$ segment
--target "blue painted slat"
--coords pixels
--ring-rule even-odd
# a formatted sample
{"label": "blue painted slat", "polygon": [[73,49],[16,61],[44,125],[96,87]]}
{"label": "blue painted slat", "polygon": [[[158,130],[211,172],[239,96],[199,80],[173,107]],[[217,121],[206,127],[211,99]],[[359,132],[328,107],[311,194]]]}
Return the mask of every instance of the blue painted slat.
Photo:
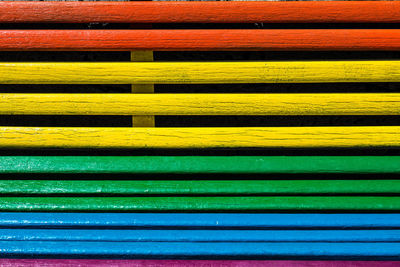
{"label": "blue painted slat", "polygon": [[170,227],[195,228],[199,227],[208,228],[291,228],[361,228],[400,228],[400,214],[288,214],[243,214],[191,213],[110,213],[20,213],[4,212],[0,214],[0,228],[18,227],[73,228],[88,227],[92,228],[99,227],[103,228],[152,227]]}
{"label": "blue painted slat", "polygon": [[88,241],[129,242],[400,242],[400,230],[83,230],[69,229],[65,230],[55,229],[0,229],[0,241]]}
{"label": "blue painted slat", "polygon": [[0,241],[0,250],[3,257],[18,257],[35,255],[35,257],[58,256],[82,257],[86,256],[117,257],[136,257],[143,258],[166,257],[173,257],[177,258],[181,257],[200,256],[211,257],[215,256],[258,257],[325,257],[372,257],[376,258],[383,257],[400,258],[400,243],[325,243],[321,242],[305,243],[304,242],[294,243],[279,242],[275,243],[251,242],[200,242],[196,243],[186,242],[66,242],[36,241]]}

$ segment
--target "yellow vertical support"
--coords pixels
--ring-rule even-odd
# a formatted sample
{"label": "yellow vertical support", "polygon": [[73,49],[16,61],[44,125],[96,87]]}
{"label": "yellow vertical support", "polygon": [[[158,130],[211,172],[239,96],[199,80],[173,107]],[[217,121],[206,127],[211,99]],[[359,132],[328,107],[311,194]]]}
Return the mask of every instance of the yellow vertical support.
{"label": "yellow vertical support", "polygon": [[[155,116],[132,116],[132,127],[155,127]],[[131,51],[131,62],[150,62],[154,61],[153,55],[153,51],[146,50],[144,51]],[[131,93],[154,93],[154,84],[132,84],[131,89]],[[129,28],[152,28],[152,24],[131,24]],[[149,0],[147,1],[153,1]]]}
{"label": "yellow vertical support", "polygon": [[[154,116],[132,116],[132,126],[135,127],[154,127],[155,125],[155,120]],[[138,62],[146,62],[153,61],[153,51],[132,51],[131,54],[131,61]],[[154,93],[154,85],[152,84],[132,84],[131,89],[132,93]]]}

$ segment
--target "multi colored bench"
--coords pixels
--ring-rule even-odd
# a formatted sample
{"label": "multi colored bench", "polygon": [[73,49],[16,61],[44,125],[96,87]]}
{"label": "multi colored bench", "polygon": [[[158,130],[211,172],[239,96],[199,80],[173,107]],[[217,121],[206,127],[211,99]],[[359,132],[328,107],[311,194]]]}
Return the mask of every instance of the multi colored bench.
{"label": "multi colored bench", "polygon": [[[400,257],[400,155],[400,125],[314,126],[200,127],[190,126],[158,127],[165,116],[209,116],[210,120],[228,116],[275,116],[400,116],[400,92],[391,90],[370,92],[273,92],[249,92],[243,89],[227,93],[228,85],[313,84],[400,83],[400,60],[350,60],[226,61],[156,61],[152,51],[231,51],[231,56],[242,51],[400,51],[400,29],[393,29],[393,23],[400,23],[400,1],[267,2],[17,2],[0,2],[0,51],[131,51],[125,62],[0,62],[0,83],[10,85],[66,84],[77,85],[132,85],[128,93],[86,93],[61,93],[55,90],[36,92],[0,93],[0,115],[15,116],[131,116],[131,125],[123,127],[72,127],[67,123],[62,127],[0,126],[0,246],[2,266],[54,265],[143,266],[228,266],[332,266],[338,264],[357,266],[396,266]],[[226,92],[186,92],[164,93],[161,87],[166,84],[221,84]],[[86,23],[112,23],[117,29],[79,29]],[[380,262],[278,261],[280,260],[387,260]],[[274,29],[231,29],[248,27],[243,23],[264,23]],[[378,25],[384,29],[360,29],[359,23]],[[221,24],[221,29],[211,29],[210,24]],[[177,261],[180,259],[199,259],[207,261]],[[58,258],[57,262],[41,258]],[[88,260],[67,260],[81,257]]]}

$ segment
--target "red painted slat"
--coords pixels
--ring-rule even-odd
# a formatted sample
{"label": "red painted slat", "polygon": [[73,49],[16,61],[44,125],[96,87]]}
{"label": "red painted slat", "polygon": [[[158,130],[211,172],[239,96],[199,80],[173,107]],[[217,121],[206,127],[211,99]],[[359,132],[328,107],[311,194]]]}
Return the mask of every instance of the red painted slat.
{"label": "red painted slat", "polygon": [[93,50],[121,51],[138,50],[241,50],[337,50],[400,50],[400,30],[394,29],[375,29],[367,30],[363,29],[317,30],[313,29],[297,30],[153,30],[148,30],[0,30],[0,50],[6,51],[31,50],[57,51],[78,50],[84,51]]}
{"label": "red painted slat", "polygon": [[377,22],[400,23],[400,1],[367,1],[297,2],[266,2],[262,1],[244,2],[133,2],[20,2],[0,2],[0,22],[48,22],[71,23],[105,22],[122,23],[175,23],[179,22],[202,23],[218,23],[264,22],[281,23],[292,22],[303,23],[346,22]]}

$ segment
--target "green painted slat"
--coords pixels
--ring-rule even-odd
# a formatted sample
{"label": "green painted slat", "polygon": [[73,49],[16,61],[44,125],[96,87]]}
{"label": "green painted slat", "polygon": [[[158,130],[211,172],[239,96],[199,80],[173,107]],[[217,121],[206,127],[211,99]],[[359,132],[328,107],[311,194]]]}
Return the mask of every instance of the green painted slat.
{"label": "green painted slat", "polygon": [[332,197],[270,197],[236,197],[228,196],[226,197],[0,197],[0,210],[3,211],[246,211],[257,210],[261,211],[274,210],[286,211],[289,210],[297,211],[316,210],[348,210],[371,211],[381,210],[384,211],[400,211],[400,197],[340,197],[336,196]]}
{"label": "green painted slat", "polygon": [[0,161],[0,173],[400,173],[400,156],[227,156],[106,156],[1,156]]}
{"label": "green painted slat", "polygon": [[148,180],[123,181],[119,180],[92,180],[88,181],[74,180],[0,180],[0,194],[142,194],[146,195],[157,194],[341,194],[339,193],[348,194],[393,193],[400,193],[400,180],[246,180],[215,180],[183,181],[170,180],[166,181]]}

